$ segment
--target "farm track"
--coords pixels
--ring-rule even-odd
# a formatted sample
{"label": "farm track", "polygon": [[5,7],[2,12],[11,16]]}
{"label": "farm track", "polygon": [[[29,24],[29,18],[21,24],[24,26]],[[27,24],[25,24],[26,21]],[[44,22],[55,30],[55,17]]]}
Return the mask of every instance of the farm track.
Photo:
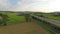
{"label": "farm track", "polygon": [[31,23],[33,22],[29,23],[23,23],[17,24],[6,26],[0,28],[0,34],[49,34],[49,32],[48,32],[42,28],[42,27],[35,23]]}

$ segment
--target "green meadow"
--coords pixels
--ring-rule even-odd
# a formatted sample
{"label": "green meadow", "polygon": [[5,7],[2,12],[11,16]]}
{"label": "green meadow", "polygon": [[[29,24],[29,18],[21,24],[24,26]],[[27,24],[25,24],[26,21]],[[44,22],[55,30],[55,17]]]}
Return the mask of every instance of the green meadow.
{"label": "green meadow", "polygon": [[[25,21],[25,17],[23,16],[18,16],[19,13],[13,12],[14,13],[8,12],[0,12],[0,13],[8,15],[8,18],[7,25],[10,25],[20,23],[24,23]],[[34,23],[38,24],[39,25],[43,28],[48,31],[52,34],[58,33],[59,34],[60,34],[60,30],[57,30],[53,28],[55,27],[51,27],[49,23],[49,25],[44,22],[40,21],[39,21],[36,19],[32,19]],[[44,15],[43,16],[43,17],[56,20],[59,21],[60,21],[60,18],[59,20],[60,16],[55,16],[52,14],[34,14],[38,16]],[[27,33],[28,34],[36,34],[37,31],[35,31]],[[27,26],[28,26],[28,25],[27,24]],[[30,26],[31,26],[31,25],[30,24]],[[33,27],[33,29],[34,29],[34,28]]]}
{"label": "green meadow", "polygon": [[43,15],[43,17],[55,20],[60,21],[60,16],[55,16],[52,14],[34,14],[38,16]]}
{"label": "green meadow", "polygon": [[5,13],[7,12],[2,12],[2,14],[4,14],[8,15],[8,19],[7,24],[9,25],[19,23],[25,22],[25,20],[24,16],[18,16],[18,13],[11,13],[9,12]]}

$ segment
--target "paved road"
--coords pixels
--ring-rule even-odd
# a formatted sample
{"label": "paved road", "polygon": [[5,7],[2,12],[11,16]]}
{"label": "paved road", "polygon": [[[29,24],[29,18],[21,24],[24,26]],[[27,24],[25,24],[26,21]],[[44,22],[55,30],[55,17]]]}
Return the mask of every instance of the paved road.
{"label": "paved road", "polygon": [[42,17],[40,17],[32,15],[32,16],[36,17],[36,18],[46,22],[54,25],[60,28],[60,22],[55,20],[50,19]]}

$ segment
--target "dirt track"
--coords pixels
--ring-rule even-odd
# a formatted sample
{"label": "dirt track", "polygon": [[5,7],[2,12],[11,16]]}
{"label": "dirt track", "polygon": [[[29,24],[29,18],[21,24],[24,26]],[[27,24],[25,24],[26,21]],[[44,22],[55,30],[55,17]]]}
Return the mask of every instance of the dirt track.
{"label": "dirt track", "polygon": [[20,24],[16,24],[3,27],[0,28],[0,34],[48,34],[50,33],[45,30],[40,26],[34,23],[22,23]]}

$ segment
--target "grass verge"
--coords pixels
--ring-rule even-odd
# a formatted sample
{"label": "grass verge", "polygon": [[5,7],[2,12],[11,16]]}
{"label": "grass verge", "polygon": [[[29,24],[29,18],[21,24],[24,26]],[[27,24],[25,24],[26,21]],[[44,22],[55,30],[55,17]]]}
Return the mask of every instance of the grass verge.
{"label": "grass verge", "polygon": [[46,30],[50,32],[52,34],[60,34],[60,30],[54,29],[55,28],[43,22],[33,19],[34,21]]}

